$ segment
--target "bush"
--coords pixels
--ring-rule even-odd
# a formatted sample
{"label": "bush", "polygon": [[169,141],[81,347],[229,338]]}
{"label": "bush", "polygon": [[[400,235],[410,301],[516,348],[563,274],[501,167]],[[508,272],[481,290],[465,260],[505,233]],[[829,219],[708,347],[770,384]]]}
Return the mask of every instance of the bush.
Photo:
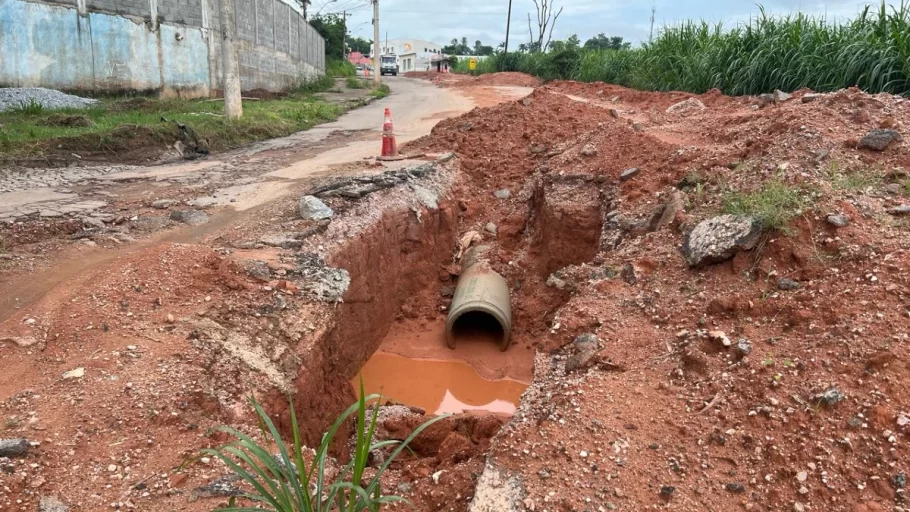
{"label": "bush", "polygon": [[346,78],[346,86],[351,89],[362,89],[366,88],[364,81],[354,76],[350,76]]}
{"label": "bush", "polygon": [[356,76],[356,67],[348,61],[344,60],[329,60],[326,64],[326,75],[332,77],[352,77]]}
{"label": "bush", "polygon": [[[202,453],[218,457],[253,490],[241,496],[256,503],[258,508],[236,507],[233,498],[226,511],[272,510],[278,512],[307,512],[333,510],[348,512],[377,511],[382,504],[405,500],[398,496],[382,495],[380,481],[382,474],[415,437],[432,424],[447,416],[439,416],[418,427],[406,440],[373,442],[380,401],[379,395],[364,396],[361,382],[360,399],[340,415],[324,436],[319,448],[312,454],[302,446],[300,434],[292,402],[290,409],[293,441],[290,446],[284,441],[271,419],[253,398],[251,402],[257,414],[264,443],[260,443],[238,430],[225,426],[217,429],[236,438],[235,442],[217,449],[205,449]],[[330,483],[324,480],[329,447],[342,426],[352,415],[356,415],[356,440],[353,457]],[[362,483],[370,451],[397,445],[366,485]],[[367,419],[368,405],[373,405],[372,412]],[[277,449],[278,455],[272,455],[272,449]]]}
{"label": "bush", "polygon": [[310,94],[327,91],[335,86],[334,79],[328,75],[323,75],[316,78],[304,81],[297,89],[295,92],[299,94]]}

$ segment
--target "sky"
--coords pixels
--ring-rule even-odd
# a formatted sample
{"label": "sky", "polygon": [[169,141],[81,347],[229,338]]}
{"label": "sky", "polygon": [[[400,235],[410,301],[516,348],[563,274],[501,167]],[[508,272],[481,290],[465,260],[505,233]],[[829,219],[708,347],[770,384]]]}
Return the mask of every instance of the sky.
{"label": "sky", "polygon": [[[774,14],[785,14],[798,11],[840,19],[853,18],[868,2],[853,0],[778,0],[763,2],[758,0],[549,0],[564,8],[556,24],[552,39],[564,39],[576,33],[582,42],[602,32],[609,36],[621,36],[634,43],[649,40],[651,8],[655,8],[655,35],[661,26],[689,19],[704,20],[732,25],[747,20],[758,12],[757,4],[762,3],[767,11]],[[506,20],[509,0],[380,0],[380,37],[392,39],[421,39],[447,45],[453,38],[467,37],[472,47],[476,39],[494,47],[505,40]],[[372,39],[372,8],[369,0],[313,0],[309,13],[339,13],[347,9],[349,31],[356,36]],[[532,0],[512,0],[510,47],[514,48],[528,41],[528,12],[536,29],[536,11]]]}

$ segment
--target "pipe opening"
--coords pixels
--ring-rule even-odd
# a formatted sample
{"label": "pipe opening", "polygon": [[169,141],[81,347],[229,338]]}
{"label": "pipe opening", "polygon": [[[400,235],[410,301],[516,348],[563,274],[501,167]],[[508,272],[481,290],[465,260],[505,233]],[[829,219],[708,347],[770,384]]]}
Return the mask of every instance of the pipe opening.
{"label": "pipe opening", "polygon": [[500,346],[505,342],[505,330],[497,318],[490,314],[483,311],[469,311],[459,316],[454,323],[451,330],[452,338],[456,346],[463,346],[463,344],[484,344],[491,343]]}

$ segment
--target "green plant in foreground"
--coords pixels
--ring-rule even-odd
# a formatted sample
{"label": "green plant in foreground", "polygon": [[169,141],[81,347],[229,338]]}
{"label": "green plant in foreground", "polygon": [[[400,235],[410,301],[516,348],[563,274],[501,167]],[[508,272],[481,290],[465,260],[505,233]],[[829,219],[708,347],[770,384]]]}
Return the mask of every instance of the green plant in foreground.
{"label": "green plant in foreground", "polygon": [[763,228],[780,230],[786,232],[786,226],[789,221],[802,213],[803,209],[808,206],[808,201],[801,193],[800,189],[775,179],[756,191],[743,193],[739,192],[728,192],[723,199],[723,208],[725,213],[749,216],[757,220]]}
{"label": "green plant in foreground", "polygon": [[36,115],[44,113],[45,109],[41,103],[35,100],[31,100],[27,102],[22,102],[10,108],[9,112],[13,114],[30,115]]}
{"label": "green plant in foreground", "polygon": [[388,85],[383,83],[378,87],[371,90],[369,94],[379,99],[383,98],[389,95],[391,91]]}
{"label": "green plant in foreground", "polygon": [[363,80],[356,78],[358,77],[350,76],[346,78],[346,86],[351,89],[363,89],[367,87]]}
{"label": "green plant in foreground", "polygon": [[[255,399],[250,399],[259,420],[264,443],[259,443],[235,429],[223,425],[217,429],[236,437],[236,441],[220,448],[203,450],[203,453],[218,457],[244,482],[255,489],[241,497],[256,502],[256,507],[235,507],[233,500],[226,511],[243,512],[270,510],[278,512],[307,512],[340,511],[345,512],[378,511],[381,504],[405,501],[401,496],[382,495],[380,481],[382,474],[415,437],[432,424],[447,416],[439,416],[421,425],[404,441],[387,440],[373,443],[381,396],[377,395],[364,396],[362,382],[359,400],[340,415],[324,435],[320,445],[310,460],[306,460],[294,409],[290,403],[293,443],[289,447],[282,438],[271,419]],[[341,469],[333,482],[326,482],[324,477],[329,448],[339,430],[349,417],[356,414],[356,440],[352,460]],[[362,481],[371,451],[396,445],[396,447],[365,486]],[[369,404],[374,405],[367,424],[367,411]],[[273,456],[269,449],[273,445],[279,453]]]}

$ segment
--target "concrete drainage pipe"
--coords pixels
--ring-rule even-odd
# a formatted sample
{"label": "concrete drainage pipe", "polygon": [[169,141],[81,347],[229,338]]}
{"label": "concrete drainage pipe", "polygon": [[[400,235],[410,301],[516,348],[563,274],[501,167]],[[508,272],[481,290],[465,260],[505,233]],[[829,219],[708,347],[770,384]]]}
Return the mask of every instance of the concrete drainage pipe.
{"label": "concrete drainage pipe", "polygon": [[[476,262],[464,270],[458,282],[446,324],[446,340],[449,347],[454,350],[459,329],[466,327],[484,329],[494,320],[494,326],[501,329],[500,350],[505,351],[509,346],[511,331],[511,320],[510,292],[506,280],[492,269],[484,262]],[[463,325],[467,323],[475,325]]]}

